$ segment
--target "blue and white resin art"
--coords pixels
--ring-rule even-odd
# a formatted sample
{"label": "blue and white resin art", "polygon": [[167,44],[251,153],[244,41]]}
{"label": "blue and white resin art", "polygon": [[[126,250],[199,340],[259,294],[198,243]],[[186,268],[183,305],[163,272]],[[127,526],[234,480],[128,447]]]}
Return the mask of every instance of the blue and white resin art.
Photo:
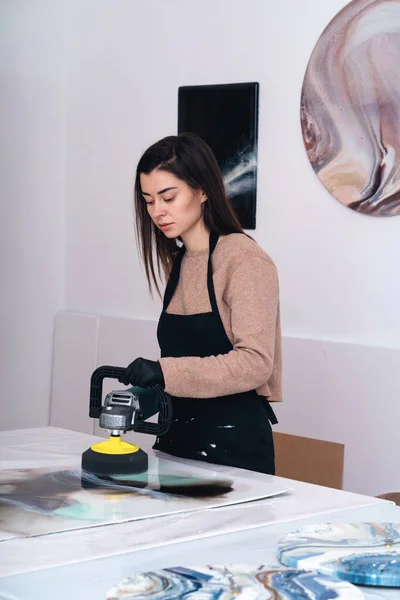
{"label": "blue and white resin art", "polygon": [[282,570],[272,570],[266,566],[242,565],[215,565],[211,566],[177,567],[143,573],[134,574],[110,590],[107,595],[107,600],[173,600],[198,598],[200,600],[327,600],[362,600],[364,597],[361,591],[351,584],[331,577],[309,572],[290,569]]}
{"label": "blue and white resin art", "polygon": [[314,570],[322,574],[334,576],[356,584],[392,587],[400,587],[400,523],[324,523],[316,526],[308,526],[283,537],[279,543],[277,552],[279,560],[285,565],[292,568]]}

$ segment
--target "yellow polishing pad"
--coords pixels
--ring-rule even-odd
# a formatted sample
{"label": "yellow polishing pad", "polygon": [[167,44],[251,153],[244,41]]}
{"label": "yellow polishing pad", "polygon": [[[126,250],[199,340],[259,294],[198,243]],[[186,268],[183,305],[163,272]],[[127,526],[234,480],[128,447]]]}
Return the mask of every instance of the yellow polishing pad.
{"label": "yellow polishing pad", "polygon": [[106,454],[130,454],[139,451],[139,447],[130,443],[122,441],[120,436],[110,436],[109,440],[92,445],[91,449],[96,452]]}

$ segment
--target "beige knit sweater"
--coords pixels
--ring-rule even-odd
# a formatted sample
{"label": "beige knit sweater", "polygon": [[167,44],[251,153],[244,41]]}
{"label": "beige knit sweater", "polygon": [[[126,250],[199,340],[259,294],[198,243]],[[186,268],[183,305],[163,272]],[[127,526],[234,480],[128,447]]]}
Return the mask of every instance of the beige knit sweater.
{"label": "beige knit sweater", "polygon": [[[271,259],[258,244],[243,234],[231,234],[220,237],[212,256],[213,278],[217,304],[226,333],[233,346],[233,350],[226,354],[202,358],[198,357],[184,357],[180,358],[166,357],[159,359],[165,380],[165,389],[170,395],[182,397],[207,398],[226,395],[256,389],[258,394],[269,397],[270,401],[281,401],[281,343],[278,278],[276,267]],[[207,287],[207,271],[208,249],[196,252],[186,251],[182,261],[179,283],[168,308],[167,313],[185,315],[202,313],[211,311]]]}

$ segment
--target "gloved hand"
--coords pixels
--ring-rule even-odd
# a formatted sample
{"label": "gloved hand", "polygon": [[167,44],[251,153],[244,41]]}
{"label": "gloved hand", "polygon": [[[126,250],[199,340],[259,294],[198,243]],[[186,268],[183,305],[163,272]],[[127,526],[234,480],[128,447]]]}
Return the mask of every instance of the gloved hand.
{"label": "gloved hand", "polygon": [[157,361],[152,361],[139,357],[128,366],[122,376],[118,380],[121,384],[143,387],[149,387],[152,383],[160,385],[163,389],[165,387],[165,383],[160,363]]}

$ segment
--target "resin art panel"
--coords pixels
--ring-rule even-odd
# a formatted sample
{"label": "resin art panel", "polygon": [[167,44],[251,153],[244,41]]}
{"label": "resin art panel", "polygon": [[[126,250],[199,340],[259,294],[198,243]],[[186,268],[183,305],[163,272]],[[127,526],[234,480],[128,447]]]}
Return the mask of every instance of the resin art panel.
{"label": "resin art panel", "polygon": [[191,132],[202,138],[212,148],[221,171],[226,191],[241,224],[244,229],[256,229],[257,168],[259,92],[259,84],[255,82],[210,85],[180,86],[178,93],[178,132]]}
{"label": "resin art panel", "polygon": [[141,474],[100,478],[83,472],[76,466],[57,468],[51,466],[33,469],[9,469],[0,471],[0,540],[45,534],[127,521],[131,521],[172,514],[196,511],[241,503],[279,495],[287,491],[286,487],[272,477],[267,477],[257,482],[235,476],[235,481],[211,470],[183,465],[149,456],[149,470]]}
{"label": "resin art panel", "polygon": [[400,0],[354,0],[338,13],[323,32],[314,49],[307,68],[303,84],[301,102],[301,123],[304,142],[309,160],[320,181],[339,202],[356,211],[373,216],[391,216],[400,215]]}
{"label": "resin art panel", "polygon": [[147,599],[162,600],[176,600],[186,598],[205,600],[323,600],[362,600],[363,593],[349,583],[315,573],[296,570],[272,570],[264,566],[240,565],[215,565],[200,567],[176,567],[151,572],[134,574],[107,592],[106,600],[143,600]]}
{"label": "resin art panel", "polygon": [[356,584],[395,587],[400,587],[400,523],[327,523],[316,526],[308,526],[286,536],[278,543],[278,558],[285,565],[292,568],[313,569],[323,574],[331,575]]}

